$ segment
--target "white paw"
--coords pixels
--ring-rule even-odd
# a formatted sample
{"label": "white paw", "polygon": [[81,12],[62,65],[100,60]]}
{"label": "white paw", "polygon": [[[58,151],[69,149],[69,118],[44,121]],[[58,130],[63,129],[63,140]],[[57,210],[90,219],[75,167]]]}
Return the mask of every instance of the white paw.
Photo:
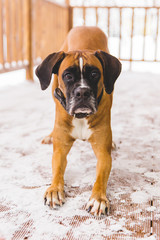
{"label": "white paw", "polygon": [[112,149],[114,152],[117,148],[115,142],[112,141]]}
{"label": "white paw", "polygon": [[50,136],[47,136],[43,139],[41,143],[44,144],[52,144],[53,142],[53,137],[49,135]]}
{"label": "white paw", "polygon": [[65,202],[64,191],[60,190],[62,191],[56,190],[52,187],[53,186],[49,187],[45,193],[44,198],[44,204],[47,205],[51,208],[56,209],[58,205],[59,206],[62,206]]}
{"label": "white paw", "polygon": [[101,200],[99,201],[93,198],[88,202],[88,203],[86,207],[86,210],[91,213],[91,214],[95,216],[99,216],[100,217],[102,215],[109,215],[109,208],[110,210],[109,202],[106,198],[105,202],[104,200]]}

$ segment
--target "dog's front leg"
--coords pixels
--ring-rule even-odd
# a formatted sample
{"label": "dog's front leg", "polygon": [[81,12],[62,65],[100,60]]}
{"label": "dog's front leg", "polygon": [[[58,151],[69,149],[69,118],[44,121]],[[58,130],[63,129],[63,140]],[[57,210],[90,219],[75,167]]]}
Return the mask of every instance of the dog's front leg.
{"label": "dog's front leg", "polygon": [[[110,139],[109,143],[107,138],[106,141],[102,143],[100,143],[100,141],[96,143],[91,143],[96,156],[98,161],[97,163],[96,176],[96,181],[94,185],[90,199],[86,207],[87,211],[96,216],[98,215],[100,216],[105,214],[109,214],[109,202],[106,196],[106,192],[107,184],[109,176],[111,169],[112,162],[111,155],[111,148],[112,142]],[[108,141],[108,145],[106,144]],[[96,138],[99,139],[101,138]]]}
{"label": "dog's front leg", "polygon": [[64,189],[64,177],[65,169],[67,164],[67,160],[66,158],[69,151],[73,143],[72,141],[68,142],[67,145],[62,142],[53,140],[53,151],[54,151],[52,159],[52,167],[53,177],[51,185],[46,191],[44,197],[45,204],[49,205],[51,208],[55,208],[57,206],[55,205],[61,206],[65,202]]}

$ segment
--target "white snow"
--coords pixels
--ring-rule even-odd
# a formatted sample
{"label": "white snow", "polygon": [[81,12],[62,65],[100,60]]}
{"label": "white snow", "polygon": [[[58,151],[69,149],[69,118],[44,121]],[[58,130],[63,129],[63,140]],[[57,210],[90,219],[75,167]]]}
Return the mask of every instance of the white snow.
{"label": "white snow", "polygon": [[25,75],[25,71],[23,68],[22,70],[14,71],[6,73],[0,74],[0,90],[3,89],[8,88],[8,86],[12,86],[16,85],[20,83],[23,83],[25,81],[26,73]]}
{"label": "white snow", "polygon": [[146,193],[143,191],[137,191],[131,194],[131,196],[132,202],[140,204],[146,202],[148,202],[150,199],[150,195]]}
{"label": "white snow", "polygon": [[[157,220],[160,215],[160,183],[159,178],[160,166],[159,162],[160,150],[159,146],[160,140],[160,120],[159,116],[160,108],[160,100],[159,96],[160,90],[160,76],[155,74],[147,73],[136,73],[124,72],[117,81],[114,94],[114,98],[112,112],[112,120],[113,138],[118,149],[112,153],[113,163],[112,169],[108,184],[107,195],[111,204],[111,211],[110,216],[99,219],[91,216],[85,210],[85,205],[88,201],[96,176],[96,159],[89,143],[77,140],[68,156],[68,163],[65,175],[65,182],[66,204],[61,208],[54,211],[43,205],[43,194],[51,182],[52,174],[51,166],[52,150],[52,145],[42,145],[41,140],[52,131],[53,127],[55,106],[54,106],[51,94],[51,86],[45,91],[41,91],[39,83],[31,83],[26,81],[15,85],[2,87],[0,90],[0,171],[1,192],[0,197],[0,237],[7,240],[14,239],[23,239],[27,237],[30,239],[81,239],[102,239],[102,236],[118,236],[122,233],[123,239],[132,239],[137,233],[140,226],[142,237],[138,239],[146,239],[150,240],[157,239],[158,230],[150,238],[150,229],[147,224],[150,218],[149,213],[153,211],[150,207],[150,201],[153,197],[154,215]],[[9,73],[8,78],[12,77]]]}

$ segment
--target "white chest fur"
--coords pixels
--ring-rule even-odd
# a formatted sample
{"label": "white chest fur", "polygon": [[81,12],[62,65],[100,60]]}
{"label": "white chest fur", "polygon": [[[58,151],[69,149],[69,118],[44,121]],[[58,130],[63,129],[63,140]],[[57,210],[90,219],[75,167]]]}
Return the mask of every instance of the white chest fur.
{"label": "white chest fur", "polygon": [[89,129],[88,121],[85,119],[78,119],[74,118],[72,122],[73,127],[72,131],[71,136],[76,139],[87,140],[88,140],[92,133],[91,129]]}

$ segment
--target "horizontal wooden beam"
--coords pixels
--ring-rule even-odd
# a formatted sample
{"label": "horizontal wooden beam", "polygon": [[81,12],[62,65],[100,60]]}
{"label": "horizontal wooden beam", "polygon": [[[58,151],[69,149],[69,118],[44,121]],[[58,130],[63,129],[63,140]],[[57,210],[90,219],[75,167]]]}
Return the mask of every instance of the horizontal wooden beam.
{"label": "horizontal wooden beam", "polygon": [[8,68],[4,67],[1,69],[0,70],[0,74],[3,73],[14,71],[23,69],[26,70],[27,68],[28,67],[23,65],[21,66],[10,67]]}
{"label": "horizontal wooden beam", "polygon": [[154,60],[156,59],[151,60],[141,59],[122,59],[120,58],[121,61],[136,62],[154,62],[152,63],[160,62],[160,60]]}
{"label": "horizontal wooden beam", "polygon": [[160,6],[152,6],[148,7],[144,6],[145,7],[141,6],[113,6],[115,5],[111,6],[96,6],[98,5],[92,6],[78,6],[74,5],[69,7],[76,8],[99,8],[112,9],[110,8],[125,9],[129,8],[132,9],[160,9]]}
{"label": "horizontal wooden beam", "polygon": [[52,5],[63,8],[68,8],[68,4],[64,3],[61,3],[53,2],[50,0],[43,0],[46,2],[51,3],[51,5]]}

